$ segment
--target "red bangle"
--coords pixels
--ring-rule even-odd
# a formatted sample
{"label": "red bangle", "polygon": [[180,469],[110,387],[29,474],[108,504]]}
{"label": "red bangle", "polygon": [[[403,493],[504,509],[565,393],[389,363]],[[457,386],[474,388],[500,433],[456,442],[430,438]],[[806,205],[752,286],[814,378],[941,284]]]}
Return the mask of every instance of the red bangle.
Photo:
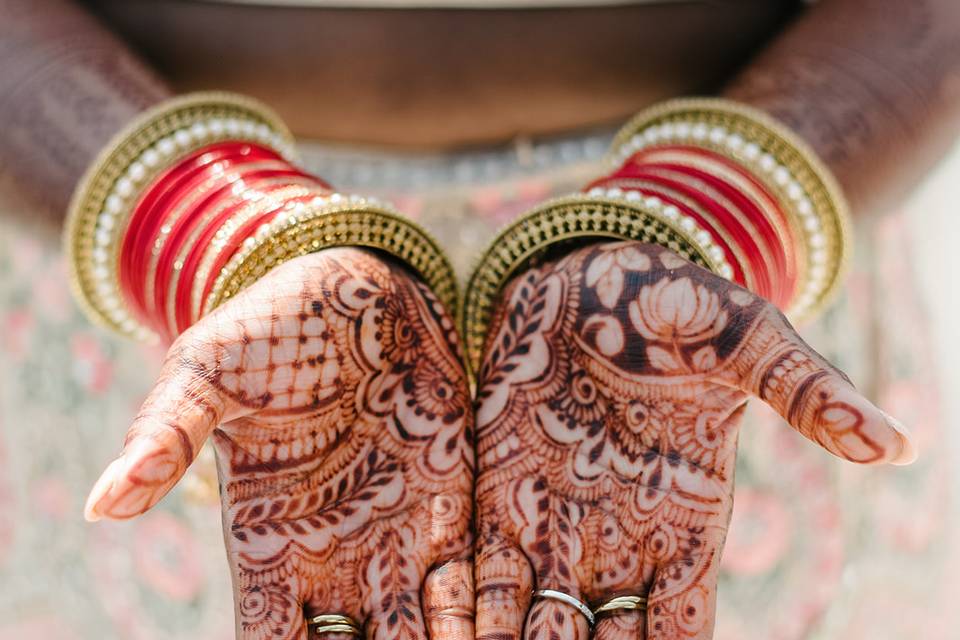
{"label": "red bangle", "polygon": [[[813,307],[819,273],[810,267],[811,257],[816,258],[816,237],[812,235],[808,248],[803,246],[803,230],[798,220],[812,212],[813,206],[803,196],[802,188],[786,168],[755,144],[750,151],[742,135],[691,121],[668,119],[665,125],[652,124],[633,128],[635,132],[615,155],[619,162],[611,172],[587,186],[588,193],[599,196],[630,199],[631,191],[646,197],[654,196],[681,212],[690,231],[721,252],[731,279],[773,302],[783,309]],[[817,228],[815,221],[802,223],[807,228]],[[758,160],[756,168],[748,160],[751,155]],[[655,124],[659,119],[655,116],[647,119]],[[801,284],[808,290],[801,296]]]}
{"label": "red bangle", "polygon": [[[590,195],[639,199],[639,194],[654,194],[681,209],[694,246],[702,239],[701,253],[716,252],[714,269],[719,273],[727,271],[737,282],[772,301],[795,319],[810,316],[825,305],[837,289],[850,251],[846,205],[832,176],[807,146],[787,129],[759,111],[729,101],[714,99],[679,99],[654,106],[638,115],[617,134],[610,157],[611,171],[591,185]],[[737,265],[743,268],[742,277],[737,274]]]}
{"label": "red bangle", "polygon": [[[697,165],[703,160],[720,162],[714,153],[685,146],[663,146],[633,154],[618,170],[591,184],[589,188],[618,188],[625,192],[636,190],[646,195],[653,194],[679,207],[710,234],[714,243],[724,248],[729,262],[734,268],[734,280],[743,286],[750,286],[759,294],[782,306],[787,306],[793,293],[797,274],[796,255],[790,244],[791,236],[773,225],[783,219],[774,199],[758,185],[753,184],[759,197],[752,199],[730,181]],[[687,198],[696,207],[683,206],[670,195]],[[751,277],[748,281],[743,272],[738,267],[744,267]],[[736,173],[745,182],[750,176]],[[733,172],[738,168],[723,164]],[[671,161],[660,161],[666,155]]]}
{"label": "red bangle", "polygon": [[293,154],[293,138],[281,121],[267,108],[245,97],[224,93],[196,93],[166,101],[140,115],[104,148],[75,189],[68,213],[65,240],[74,294],[92,320],[132,337],[173,336],[282,262],[333,246],[365,246],[389,253],[412,268],[453,313],[458,303],[456,280],[449,260],[427,232],[374,199],[333,193],[325,182],[302,171],[288,160]]}
{"label": "red bangle", "polygon": [[123,238],[119,264],[120,284],[124,299],[141,323],[169,340],[197,320],[190,306],[192,289],[201,285],[206,292],[211,283],[209,275],[202,283],[194,282],[200,254],[206,243],[241,211],[257,207],[257,215],[244,223],[214,258],[214,271],[226,263],[246,238],[251,236],[261,224],[292,203],[330,193],[330,188],[321,180],[299,170],[270,149],[252,143],[227,141],[202,148],[184,158],[148,185],[133,209],[129,226]]}

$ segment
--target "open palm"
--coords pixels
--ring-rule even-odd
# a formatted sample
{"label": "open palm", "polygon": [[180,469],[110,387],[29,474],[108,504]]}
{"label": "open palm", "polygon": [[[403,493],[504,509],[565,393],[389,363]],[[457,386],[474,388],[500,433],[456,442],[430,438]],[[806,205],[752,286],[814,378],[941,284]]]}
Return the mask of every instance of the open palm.
{"label": "open palm", "polygon": [[427,635],[462,640],[473,637],[473,601],[470,530],[473,463],[470,403],[450,318],[426,288],[406,272],[363,250],[342,248],[301,257],[278,268],[188,330],[172,345],[160,379],[130,430],[123,454],[107,469],[89,497],[87,517],[128,518],[151,508],[179,479],[211,432],[218,458],[226,544],[234,581],[238,637],[246,640],[308,637],[305,617],[326,613],[347,614],[364,626],[367,638],[426,639]]}
{"label": "open palm", "polygon": [[557,589],[595,606],[611,597],[628,594],[648,597],[647,612],[623,612],[599,621],[593,635],[599,640],[618,638],[708,638],[712,636],[717,573],[732,506],[737,431],[749,395],[766,400],[798,431],[838,456],[861,463],[906,462],[914,455],[898,425],[856,392],[848,380],[804,343],[773,305],[659,247],[625,242],[592,245],[516,277],[503,294],[480,373],[477,421],[478,474],[477,637],[484,640],[526,638],[586,639],[590,633],[585,618],[568,605],[552,600],[531,601],[532,589]]}

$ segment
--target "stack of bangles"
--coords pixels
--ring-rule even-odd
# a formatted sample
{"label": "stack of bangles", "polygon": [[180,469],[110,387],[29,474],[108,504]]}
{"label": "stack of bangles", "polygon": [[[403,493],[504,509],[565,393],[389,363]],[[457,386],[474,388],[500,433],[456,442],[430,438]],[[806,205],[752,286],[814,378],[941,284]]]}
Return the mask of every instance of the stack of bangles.
{"label": "stack of bangles", "polygon": [[[850,252],[846,206],[834,179],[808,148],[783,126],[749,107],[718,99],[671,100],[640,113],[615,137],[607,173],[578,194],[544,203],[512,223],[493,240],[471,276],[461,306],[451,261],[425,231],[375,199],[340,194],[293,164],[293,137],[273,113],[252,100],[224,93],[201,93],[168,101],[144,114],[111,142],[79,184],[69,210],[65,241],[75,292],[89,316],[99,323],[128,336],[172,338],[282,262],[333,246],[364,246],[397,257],[421,277],[451,314],[459,312],[469,372],[477,371],[497,297],[512,276],[578,242],[613,238],[657,244],[770,300],[794,319],[808,317],[823,307],[837,289]],[[592,610],[568,594],[542,588],[533,596],[564,601],[590,620],[624,610],[645,610],[644,596],[620,595]],[[326,614],[310,619],[317,633],[361,634],[359,624],[341,615]]]}
{"label": "stack of bangles", "polygon": [[526,267],[558,253],[556,248],[590,239],[613,238],[657,244],[773,302],[795,321],[809,318],[824,307],[838,288],[851,250],[847,206],[832,175],[805,144],[783,126],[755,109],[723,99],[674,99],[637,114],[616,136],[608,159],[609,173],[591,183],[583,193],[550,201],[525,214],[501,231],[483,254],[468,283],[460,318],[469,364],[477,371],[497,296],[509,279]]}
{"label": "stack of bangles", "polygon": [[74,194],[68,214],[65,242],[75,293],[93,321],[131,337],[146,338],[159,336],[169,340],[282,262],[332,246],[363,246],[391,254],[417,272],[452,313],[457,307],[457,287],[451,263],[428,233],[384,204],[370,198],[336,193],[322,180],[303,171],[293,163],[293,140],[288,130],[270,110],[250,99],[224,93],[196,93],[168,101],[147,112],[114,139],[90,167]]}

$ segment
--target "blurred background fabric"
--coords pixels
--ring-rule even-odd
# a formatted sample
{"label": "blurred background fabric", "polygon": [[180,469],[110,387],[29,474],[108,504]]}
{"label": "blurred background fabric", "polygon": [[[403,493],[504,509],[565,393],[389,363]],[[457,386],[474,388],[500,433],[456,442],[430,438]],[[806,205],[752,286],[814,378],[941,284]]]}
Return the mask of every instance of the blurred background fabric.
{"label": "blurred background fabric", "polygon": [[[716,639],[960,639],[960,547],[960,463],[960,369],[960,333],[954,327],[960,312],[960,220],[955,211],[960,181],[960,146],[896,213],[856,226],[856,258],[843,295],[824,317],[800,331],[815,348],[843,369],[867,395],[914,430],[922,453],[913,467],[863,468],[836,460],[796,434],[759,401],[752,402],[741,435],[735,507],[720,586]],[[231,590],[223,548],[219,506],[201,491],[212,467],[209,460],[150,513],[131,522],[86,524],[82,518],[83,499],[104,465],[118,453],[123,435],[158,372],[164,350],[120,340],[90,325],[71,301],[58,231],[38,223],[30,198],[8,176],[0,175],[0,639],[113,640],[227,639],[234,637]],[[382,195],[435,232],[465,277],[476,255],[496,229],[533,204],[574,189],[598,173],[609,133],[451,155],[397,155],[305,144],[302,150],[306,165],[342,190]]]}

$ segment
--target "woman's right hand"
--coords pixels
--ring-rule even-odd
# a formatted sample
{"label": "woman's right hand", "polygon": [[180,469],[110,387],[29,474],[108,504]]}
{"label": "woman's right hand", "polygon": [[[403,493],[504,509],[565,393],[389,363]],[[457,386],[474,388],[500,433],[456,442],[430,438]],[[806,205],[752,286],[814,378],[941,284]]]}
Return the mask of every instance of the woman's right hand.
{"label": "woman's right hand", "polygon": [[151,508],[175,485],[211,432],[218,458],[225,538],[234,582],[238,638],[245,640],[308,638],[306,618],[325,613],[346,614],[364,626],[366,638],[467,640],[474,638],[471,516],[473,480],[472,410],[451,319],[425,286],[405,271],[364,250],[340,247],[298,258],[278,267],[184,333],[171,348],[161,376],[129,432],[122,454],[107,468],[87,499],[87,518],[131,518]]}

